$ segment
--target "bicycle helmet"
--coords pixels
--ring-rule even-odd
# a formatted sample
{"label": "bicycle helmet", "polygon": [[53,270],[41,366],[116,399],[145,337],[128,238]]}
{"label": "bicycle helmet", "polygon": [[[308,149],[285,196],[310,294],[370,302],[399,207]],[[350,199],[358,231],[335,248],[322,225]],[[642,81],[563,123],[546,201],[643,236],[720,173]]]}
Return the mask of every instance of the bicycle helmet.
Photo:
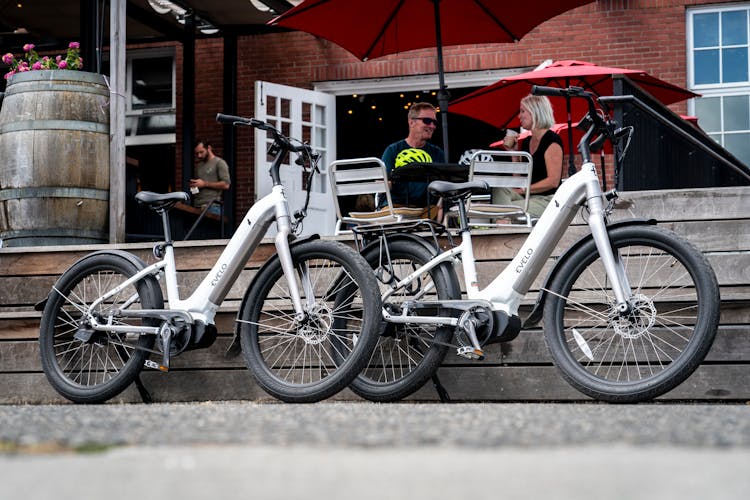
{"label": "bicycle helmet", "polygon": [[433,158],[424,150],[416,148],[407,148],[398,153],[395,160],[395,169],[414,162],[431,163]]}

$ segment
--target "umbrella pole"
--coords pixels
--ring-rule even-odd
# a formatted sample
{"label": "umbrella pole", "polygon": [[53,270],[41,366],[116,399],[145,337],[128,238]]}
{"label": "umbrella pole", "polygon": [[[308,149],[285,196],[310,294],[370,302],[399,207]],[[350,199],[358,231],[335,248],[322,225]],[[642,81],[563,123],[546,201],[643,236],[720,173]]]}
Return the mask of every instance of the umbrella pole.
{"label": "umbrella pole", "polygon": [[[572,124],[571,97],[566,93],[566,101],[567,121],[568,129],[569,155],[569,162],[568,175],[570,176],[574,175],[576,171],[574,159],[573,138]],[[570,87],[570,82],[568,78],[566,78],[566,88]]]}
{"label": "umbrella pole", "polygon": [[442,134],[443,144],[443,148],[445,155],[445,161],[449,162],[448,125],[448,118],[447,114],[450,95],[446,88],[445,84],[443,58],[441,25],[440,16],[440,9],[439,4],[441,0],[432,0],[434,8],[435,27],[437,52],[437,60],[439,83],[439,89],[437,97],[441,115]]}

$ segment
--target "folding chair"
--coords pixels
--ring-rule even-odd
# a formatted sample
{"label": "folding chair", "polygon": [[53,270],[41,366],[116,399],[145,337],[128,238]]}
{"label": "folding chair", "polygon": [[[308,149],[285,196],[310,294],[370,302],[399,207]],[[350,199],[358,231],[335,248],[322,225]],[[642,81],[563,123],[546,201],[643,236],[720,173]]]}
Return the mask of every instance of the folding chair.
{"label": "folding chair", "polygon": [[[393,208],[390,193],[385,165],[379,158],[373,157],[337,160],[331,163],[329,167],[329,175],[337,218],[334,234],[338,235],[349,232],[348,226],[354,226],[394,222],[398,222],[408,219],[418,219],[422,212],[423,208]],[[388,205],[382,209],[364,212],[358,211],[343,213],[340,204],[340,196],[374,195],[385,196]]]}
{"label": "folding chair", "polygon": [[[501,205],[481,202],[473,197],[469,202],[467,210],[471,226],[488,226],[501,227],[509,225],[521,225],[531,227],[535,221],[528,212],[529,198],[529,187],[531,183],[533,163],[532,157],[529,153],[521,151],[506,151],[478,150],[471,156],[469,180],[478,180],[485,181],[491,189],[508,188],[523,188],[525,192],[525,198],[518,205],[514,204]],[[495,223],[498,218],[507,221],[502,224]],[[472,221],[473,218],[484,219],[483,221]]]}

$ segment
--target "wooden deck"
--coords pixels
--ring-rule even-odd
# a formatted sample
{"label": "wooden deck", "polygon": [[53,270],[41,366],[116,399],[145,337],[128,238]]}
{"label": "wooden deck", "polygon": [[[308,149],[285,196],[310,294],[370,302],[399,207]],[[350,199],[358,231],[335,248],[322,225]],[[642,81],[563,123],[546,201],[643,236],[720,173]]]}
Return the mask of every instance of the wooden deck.
{"label": "wooden deck", "polygon": [[[614,218],[651,217],[690,240],[704,252],[715,269],[721,288],[722,305],[720,329],[713,347],[705,361],[685,383],[660,399],[667,400],[750,400],[750,187],[622,193]],[[55,403],[65,401],[52,390],[41,371],[37,341],[40,314],[32,306],[44,297],[58,275],[73,262],[90,251],[113,247],[107,245],[96,246],[13,248],[0,249],[0,403]],[[541,329],[529,329],[512,342],[489,346],[487,359],[482,362],[467,361],[450,354],[438,374],[454,401],[561,401],[587,399],[566,384],[556,371],[546,350]],[[156,401],[255,400],[268,398],[253,382],[240,357],[228,359],[223,355],[229,344],[239,301],[254,272],[274,251],[270,239],[256,252],[217,315],[220,337],[210,349],[190,352],[175,359],[169,375],[146,369],[141,378]],[[482,230],[475,234],[474,247],[484,285],[504,267],[524,240],[527,230]],[[176,244],[181,289],[189,291],[201,280],[223,248],[219,240]],[[146,261],[153,261],[150,244],[124,244],[116,247],[134,252]],[[567,233],[552,258],[586,232],[586,226],[576,226]],[[437,393],[428,384],[411,399],[437,401]],[[125,402],[140,402],[139,393],[132,387],[116,400]],[[342,391],[336,399],[357,399],[350,391]],[[524,311],[529,310],[533,301],[532,292]]]}

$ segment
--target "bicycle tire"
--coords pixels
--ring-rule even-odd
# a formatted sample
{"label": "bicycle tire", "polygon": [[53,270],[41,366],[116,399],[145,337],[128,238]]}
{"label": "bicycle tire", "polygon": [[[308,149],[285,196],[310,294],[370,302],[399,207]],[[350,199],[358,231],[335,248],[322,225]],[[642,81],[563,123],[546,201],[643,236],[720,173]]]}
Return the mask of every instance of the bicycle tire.
{"label": "bicycle tire", "polygon": [[[247,367],[259,385],[268,393],[284,402],[303,403],[316,402],[332,396],[350,384],[361,370],[369,357],[376,342],[382,320],[380,299],[376,279],[364,259],[354,250],[339,242],[315,240],[292,246],[291,253],[306,316],[302,321],[295,319],[287,284],[279,258],[264,267],[253,283],[242,305],[238,321],[239,336]],[[314,294],[310,296],[300,280],[300,269],[309,269],[310,280]]]}
{"label": "bicycle tire", "polygon": [[[85,314],[91,312],[103,321],[127,299],[137,295],[137,299],[128,307],[140,309],[160,309],[164,306],[161,291],[155,281],[147,278],[129,286],[91,311],[90,305],[94,300],[140,271],[135,263],[121,255],[101,253],[89,256],[76,263],[59,278],[49,296],[42,315],[39,339],[42,368],[48,381],[59,394],[76,403],[102,403],[119,394],[131,384],[141,371],[153,345],[155,336],[148,334],[124,334],[86,329]],[[147,319],[125,322],[114,317],[114,323],[119,325],[148,326],[158,325],[157,320]]]}
{"label": "bicycle tire", "polygon": [[[365,368],[350,386],[351,390],[365,399],[377,402],[391,402],[400,400],[416,392],[435,374],[446,355],[448,348],[445,344],[451,340],[454,328],[447,326],[387,323]],[[427,248],[413,241],[395,240],[388,243],[389,262],[381,262],[381,252],[377,244],[364,255],[371,267],[384,276],[393,277],[397,282],[434,257]],[[399,289],[384,303],[384,307],[396,311],[402,301],[416,299],[419,293],[429,289],[430,283],[434,284],[432,300],[460,299],[461,292],[454,270],[449,263],[442,263],[412,282],[412,287]],[[390,285],[379,282],[382,292],[388,289]]]}
{"label": "bicycle tire", "polygon": [[564,378],[579,391],[598,400],[616,403],[632,403],[650,400],[675,388],[694,372],[709,351],[718,327],[720,303],[717,280],[710,265],[701,252],[673,232],[654,226],[629,226],[612,229],[609,234],[611,245],[620,257],[632,290],[632,312],[620,316],[614,309],[614,297],[592,239],[577,249],[561,267],[549,287],[544,310],[544,333],[551,355]]}

